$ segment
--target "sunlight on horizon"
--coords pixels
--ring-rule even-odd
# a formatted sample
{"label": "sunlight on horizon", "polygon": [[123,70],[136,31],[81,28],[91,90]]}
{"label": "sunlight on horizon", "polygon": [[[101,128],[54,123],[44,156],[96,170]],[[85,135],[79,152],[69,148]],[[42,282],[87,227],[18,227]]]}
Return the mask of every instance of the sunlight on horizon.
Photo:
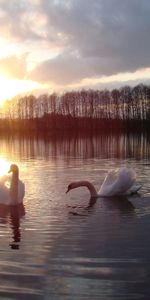
{"label": "sunlight on horizon", "polygon": [[40,85],[37,82],[25,80],[7,79],[7,78],[1,75],[0,76],[0,107],[1,105],[2,107],[6,100],[16,96],[19,94],[28,92],[33,90],[39,88]]}
{"label": "sunlight on horizon", "polygon": [[[129,72],[116,74],[116,75],[97,77],[85,78],[80,81],[80,82],[72,84],[69,84],[67,89],[66,90],[66,86],[62,85],[59,86],[53,82],[43,83],[39,83],[35,81],[19,79],[11,79],[1,74],[0,75],[0,107],[1,109],[4,105],[6,100],[10,99],[16,96],[23,95],[30,93],[42,94],[43,92],[46,93],[50,90],[52,92],[65,92],[68,88],[68,90],[73,89],[81,89],[84,85],[84,88],[87,88],[96,86],[99,84],[108,84],[120,82],[122,83],[122,86],[127,84],[130,79],[131,82],[140,78],[144,78],[142,79],[148,80],[150,76],[150,68],[143,68],[145,69],[138,70],[132,73]],[[99,88],[104,88],[100,86],[99,86]]]}

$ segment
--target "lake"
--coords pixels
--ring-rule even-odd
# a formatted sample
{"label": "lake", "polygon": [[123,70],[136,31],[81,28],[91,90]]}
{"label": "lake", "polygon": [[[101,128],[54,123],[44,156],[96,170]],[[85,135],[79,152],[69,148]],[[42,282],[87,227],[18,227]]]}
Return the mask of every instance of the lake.
{"label": "lake", "polygon": [[[0,277],[0,299],[17,299],[88,300],[93,299],[108,300],[149,299],[150,295],[150,173],[150,140],[143,135],[91,136],[73,136],[67,137],[63,136],[55,137],[0,137],[0,166],[14,162],[18,164],[20,171],[20,178],[25,182],[26,190],[24,206],[21,211],[1,212],[0,221],[0,262],[1,266]],[[67,194],[65,192],[69,183],[76,180],[90,180],[98,190],[108,170],[121,166],[127,166],[135,169],[138,181],[144,183],[139,195],[121,199],[115,198],[111,199],[101,198],[91,202],[88,190],[84,188],[73,190]]]}

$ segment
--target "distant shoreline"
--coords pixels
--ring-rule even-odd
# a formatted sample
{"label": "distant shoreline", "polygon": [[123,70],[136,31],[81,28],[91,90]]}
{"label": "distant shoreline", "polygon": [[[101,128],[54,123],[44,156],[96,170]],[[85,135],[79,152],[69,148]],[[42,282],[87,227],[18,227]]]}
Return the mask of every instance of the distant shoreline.
{"label": "distant shoreline", "polygon": [[14,132],[25,132],[23,133],[43,132],[52,133],[65,131],[67,133],[72,132],[76,133],[80,132],[85,133],[99,133],[103,134],[114,133],[148,133],[150,128],[150,121],[130,120],[126,120],[113,119],[109,120],[105,119],[80,118],[76,118],[65,116],[60,115],[54,116],[48,115],[50,116],[43,116],[42,118],[34,119],[21,120],[15,119],[11,120],[7,119],[0,119],[0,133],[5,132],[9,133]]}
{"label": "distant shoreline", "polygon": [[0,134],[10,134],[39,135],[75,135],[82,134],[83,136],[90,135],[107,135],[114,134],[118,135],[123,134],[143,134],[148,135],[150,127],[150,122],[146,121],[132,120],[128,121],[118,120],[117,119],[113,120],[100,119],[82,118],[76,118],[60,116],[44,116],[44,117],[37,119],[20,120],[16,119],[12,120],[4,119],[0,119]]}
{"label": "distant shoreline", "polygon": [[0,132],[4,131],[9,132],[13,131],[26,132],[30,131],[39,132],[47,132],[52,133],[57,131],[61,132],[66,131],[76,132],[85,131],[95,132],[96,131],[103,133],[134,132],[138,133],[149,132],[150,124],[150,86],[140,84],[132,88],[128,86],[123,87],[120,89],[115,89],[111,91],[107,90],[85,90],[66,92],[61,95],[55,93],[49,94],[44,94],[37,97],[32,95],[16,97],[5,102],[5,106],[0,109]]}

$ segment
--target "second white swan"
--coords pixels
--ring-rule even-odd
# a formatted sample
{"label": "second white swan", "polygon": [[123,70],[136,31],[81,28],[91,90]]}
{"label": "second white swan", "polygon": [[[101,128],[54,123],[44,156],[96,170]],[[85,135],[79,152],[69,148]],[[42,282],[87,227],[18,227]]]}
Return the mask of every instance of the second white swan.
{"label": "second white swan", "polygon": [[136,174],[134,170],[126,167],[123,167],[118,169],[109,171],[103,182],[99,191],[97,192],[94,186],[91,182],[87,181],[79,181],[73,182],[69,184],[66,193],[67,193],[72,189],[84,186],[87,187],[90,193],[91,197],[109,197],[125,195],[129,195],[137,192],[142,186],[142,184],[136,182]]}

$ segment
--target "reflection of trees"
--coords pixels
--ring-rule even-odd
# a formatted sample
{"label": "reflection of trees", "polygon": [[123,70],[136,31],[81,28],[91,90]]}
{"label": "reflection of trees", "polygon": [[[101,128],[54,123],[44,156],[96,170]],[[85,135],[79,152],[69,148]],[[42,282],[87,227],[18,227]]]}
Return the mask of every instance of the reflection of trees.
{"label": "reflection of trees", "polygon": [[148,135],[144,134],[114,134],[110,135],[102,134],[74,134],[59,134],[56,136],[41,136],[33,135],[28,137],[23,135],[18,138],[18,136],[12,136],[10,135],[1,139],[1,153],[9,153],[9,157],[11,157],[11,160],[15,160],[17,154],[17,159],[22,157],[27,158],[43,157],[48,160],[50,156],[58,160],[62,155],[67,161],[71,157],[94,158],[92,157],[103,158],[126,158],[131,157],[143,159],[148,159],[150,156],[150,139]]}
{"label": "reflection of trees", "polygon": [[[96,128],[100,128],[106,131],[108,129],[128,127],[133,129],[133,122],[140,122],[141,126],[147,126],[150,121],[150,86],[141,84],[132,88],[128,86],[123,87],[120,89],[115,89],[111,91],[105,90],[102,91],[98,90],[86,90],[67,92],[62,95],[58,95],[54,93],[50,95],[46,94],[36,97],[32,95],[22,97],[13,99],[5,104],[5,111],[2,111],[3,119],[0,123],[0,126],[11,128],[11,127],[29,129],[40,129],[45,128],[49,129],[78,128],[88,128],[92,129]],[[108,125],[106,128],[106,120]]]}

